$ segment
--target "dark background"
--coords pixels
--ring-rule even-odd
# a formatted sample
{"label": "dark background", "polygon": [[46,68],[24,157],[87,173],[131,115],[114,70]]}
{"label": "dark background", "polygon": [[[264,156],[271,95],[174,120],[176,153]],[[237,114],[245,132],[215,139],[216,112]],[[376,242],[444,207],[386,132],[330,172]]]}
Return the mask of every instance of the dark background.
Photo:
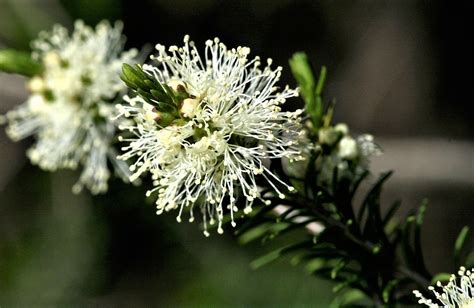
{"label": "dark background", "polygon": [[[403,199],[402,214],[416,207],[425,196],[430,200],[423,236],[429,268],[434,272],[453,272],[451,253],[454,240],[462,225],[474,226],[473,214],[474,198],[474,135],[472,91],[473,74],[472,19],[467,1],[294,1],[286,0],[222,1],[212,0],[194,1],[34,0],[0,0],[0,46],[28,50],[30,40],[36,37],[38,31],[47,29],[59,22],[71,28],[74,19],[80,18],[93,25],[102,19],[124,20],[128,47],[141,47],[149,44],[180,45],[186,33],[202,47],[206,39],[217,36],[229,47],[250,46],[253,54],[273,58],[275,64],[284,67],[283,82],[295,86],[286,62],[293,52],[303,50],[307,52],[316,67],[327,65],[329,73],[325,97],[337,99],[335,121],[348,123],[354,133],[373,133],[386,154],[373,160],[374,173],[394,168],[396,174],[386,187],[386,204],[397,198]],[[333,296],[329,284],[307,276],[302,267],[292,267],[286,260],[254,272],[247,264],[266,250],[257,245],[240,247],[229,233],[204,239],[197,224],[177,224],[173,214],[156,217],[153,205],[145,202],[142,188],[130,188],[117,182],[106,196],[93,198],[85,193],[75,197],[69,192],[77,174],[71,172],[45,173],[30,165],[23,152],[31,141],[12,143],[1,131],[0,137],[0,306],[111,306],[115,307],[184,306],[296,306],[307,305],[325,307]],[[0,74],[0,112],[4,113],[23,102],[27,96],[22,77]]]}

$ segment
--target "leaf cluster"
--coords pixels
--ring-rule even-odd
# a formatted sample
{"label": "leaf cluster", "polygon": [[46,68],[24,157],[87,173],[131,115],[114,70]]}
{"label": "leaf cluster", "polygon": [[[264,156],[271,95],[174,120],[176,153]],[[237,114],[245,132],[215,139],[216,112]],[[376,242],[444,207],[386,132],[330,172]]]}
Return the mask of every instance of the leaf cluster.
{"label": "leaf cluster", "polygon": [[144,99],[147,103],[153,106],[159,113],[170,115],[175,118],[179,118],[180,116],[179,110],[183,100],[189,97],[189,95],[183,87],[179,87],[175,90],[166,84],[159,81],[151,74],[143,70],[142,66],[138,64],[132,66],[128,64],[123,64],[121,78],[129,88],[133,90],[138,95]]}

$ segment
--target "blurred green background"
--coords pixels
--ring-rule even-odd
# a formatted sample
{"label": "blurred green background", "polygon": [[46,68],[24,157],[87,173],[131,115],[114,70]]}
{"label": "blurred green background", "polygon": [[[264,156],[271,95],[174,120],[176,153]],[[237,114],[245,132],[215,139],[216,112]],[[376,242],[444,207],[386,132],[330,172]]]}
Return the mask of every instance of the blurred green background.
{"label": "blurred green background", "polygon": [[[92,25],[103,19],[124,21],[128,47],[141,47],[148,43],[179,44],[186,33],[199,45],[216,35],[229,46],[245,45],[252,47],[252,54],[273,58],[275,63],[284,67],[283,83],[294,84],[286,61],[294,51],[305,50],[317,66],[325,64],[330,70],[326,97],[337,97],[336,120],[348,123],[355,132],[375,134],[386,154],[373,162],[375,172],[395,168],[396,174],[386,187],[386,204],[397,197],[404,200],[402,214],[417,206],[424,196],[431,200],[423,232],[429,267],[433,272],[454,270],[450,261],[453,242],[462,225],[473,226],[474,184],[473,106],[471,97],[473,60],[472,33],[466,5],[444,1],[306,1],[276,0],[232,1],[142,0],[0,0],[0,46],[28,50],[30,41],[39,31],[60,23],[70,27],[77,17]],[[292,307],[298,306],[327,307],[333,296],[330,284],[307,276],[302,268],[280,261],[257,271],[250,270],[249,262],[270,248],[257,244],[241,247],[231,235],[204,237],[197,224],[177,224],[173,214],[156,216],[154,206],[144,201],[142,188],[130,188],[116,181],[108,194],[94,198],[85,193],[75,196],[70,189],[78,174],[72,172],[45,173],[30,165],[23,152],[31,141],[12,143],[1,130],[0,139],[0,307],[138,307],[184,306],[203,307],[263,306]],[[0,74],[0,114],[23,102],[27,95],[22,77]]]}

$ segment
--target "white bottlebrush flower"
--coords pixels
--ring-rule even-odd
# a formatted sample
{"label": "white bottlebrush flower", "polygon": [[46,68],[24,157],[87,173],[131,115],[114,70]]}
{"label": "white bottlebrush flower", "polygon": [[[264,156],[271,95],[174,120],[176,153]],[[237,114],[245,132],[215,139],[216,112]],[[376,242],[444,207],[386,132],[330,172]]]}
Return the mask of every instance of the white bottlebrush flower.
{"label": "white bottlebrush flower", "polygon": [[183,210],[190,208],[190,221],[193,221],[193,206],[199,203],[204,222],[205,235],[209,235],[207,225],[218,221],[218,232],[223,233],[221,225],[224,214],[227,208],[234,226],[234,214],[238,209],[236,201],[239,196],[245,197],[244,213],[250,213],[253,199],[260,198],[256,175],[262,175],[282,199],[285,195],[274,185],[279,182],[289,190],[294,189],[283,183],[269,170],[267,161],[274,158],[291,157],[298,160],[300,156],[296,141],[302,133],[299,116],[302,111],[290,112],[282,111],[280,106],[289,98],[297,95],[297,91],[286,87],[280,90],[276,85],[281,73],[281,67],[272,70],[270,58],[264,68],[260,70],[260,58],[248,59],[249,48],[229,49],[217,39],[207,41],[203,57],[200,56],[193,42],[186,35],[183,47],[170,46],[167,51],[163,45],[157,45],[158,55],[153,58],[158,65],[143,65],[143,71],[149,76],[175,90],[187,93],[188,97],[179,103],[176,118],[164,127],[159,124],[163,115],[158,112],[140,96],[124,99],[131,104],[117,106],[123,115],[135,119],[136,125],[122,127],[133,133],[133,137],[123,139],[130,143],[122,149],[126,152],[120,158],[135,161],[131,167],[133,180],[145,172],[150,172],[156,187],[148,191],[148,195],[157,194],[157,213],[178,209],[177,221],[181,221]]}
{"label": "white bottlebrush flower", "polygon": [[[474,308],[474,269],[468,270],[462,266],[458,272],[458,278],[453,273],[448,283],[444,286],[438,281],[435,287],[431,285],[428,289],[433,292],[437,300],[436,304],[433,300],[424,297],[418,290],[412,291],[418,299],[419,297],[418,303],[423,304],[431,308],[443,307],[444,308]],[[435,289],[439,289],[440,293]]]}
{"label": "white bottlebrush flower", "polygon": [[84,185],[94,193],[107,191],[107,181],[110,176],[107,161],[111,162],[117,174],[127,180],[129,167],[122,161],[116,159],[116,154],[111,145],[114,137],[117,124],[111,120],[117,113],[112,102],[126,87],[119,78],[122,62],[133,62],[137,54],[135,49],[122,53],[124,42],[121,23],[117,23],[113,26],[106,22],[99,23],[95,29],[84,25],[82,21],[77,21],[73,32],[70,36],[64,27],[56,25],[51,32],[41,32],[38,39],[32,43],[33,50],[32,57],[44,65],[42,74],[29,79],[28,87],[32,94],[26,102],[18,108],[7,113],[6,118],[8,123],[7,132],[13,140],[19,140],[29,136],[35,136],[36,142],[27,152],[31,162],[46,170],[52,171],[63,168],[75,169],[82,165],[83,170],[79,180],[72,190],[79,192]]}

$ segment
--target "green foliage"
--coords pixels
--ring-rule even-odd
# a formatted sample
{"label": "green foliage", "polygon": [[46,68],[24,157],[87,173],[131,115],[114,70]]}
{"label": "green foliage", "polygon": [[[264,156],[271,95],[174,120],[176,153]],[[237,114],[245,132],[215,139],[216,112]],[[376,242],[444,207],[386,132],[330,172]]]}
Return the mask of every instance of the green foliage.
{"label": "green foliage", "polygon": [[36,61],[32,59],[30,54],[26,52],[22,52],[10,49],[4,49],[0,51],[0,71],[8,73],[24,75],[24,76],[31,77],[35,75],[41,74],[43,68],[41,64]]}
{"label": "green foliage", "polygon": [[443,282],[448,282],[452,274],[448,273],[438,273],[432,278],[431,283],[433,285],[437,283],[438,281]]}
{"label": "green foliage", "polygon": [[[311,275],[337,282],[334,292],[348,291],[354,289],[358,290],[375,303],[396,304],[407,304],[413,302],[409,297],[413,288],[424,288],[431,279],[431,275],[425,271],[423,259],[419,246],[420,228],[424,212],[424,205],[416,216],[409,216],[405,222],[397,224],[393,231],[387,233],[384,227],[393,215],[393,208],[383,215],[381,209],[381,193],[383,184],[390,176],[391,172],[382,174],[365,195],[357,215],[355,209],[353,198],[360,183],[367,175],[366,171],[360,174],[339,174],[336,170],[332,189],[312,184],[306,188],[306,194],[289,195],[284,202],[289,208],[285,213],[278,216],[271,210],[279,204],[277,198],[270,196],[266,198],[274,202],[269,206],[263,205],[239,230],[238,234],[247,242],[251,239],[266,242],[278,239],[286,243],[291,236],[290,244],[277,249],[254,261],[252,267],[257,268],[285,256],[293,256],[292,264],[307,264],[307,269]],[[307,229],[310,222],[317,222],[325,226],[322,232],[313,234]],[[397,258],[400,244],[407,251],[409,260]],[[293,238],[296,233],[299,240]]]}
{"label": "green foliage", "polygon": [[368,300],[364,293],[360,291],[355,289],[351,289],[341,293],[339,296],[334,299],[329,308],[357,307],[366,307],[370,305]]}
{"label": "green foliage", "polygon": [[468,226],[464,226],[462,230],[460,232],[455,242],[454,249],[454,258],[455,266],[458,267],[462,265],[460,262],[461,256],[461,254],[463,250],[465,241],[469,233],[469,228]]}
{"label": "green foliage", "polygon": [[324,111],[323,108],[322,93],[326,77],[326,69],[323,65],[317,83],[314,75],[313,70],[307,56],[304,52],[296,52],[289,61],[292,72],[300,87],[300,92],[305,104],[306,111],[310,117],[313,126],[317,131],[323,124],[323,115]]}
{"label": "green foliage", "polygon": [[[423,201],[417,211],[408,214],[406,218],[398,221],[394,217],[401,203],[397,201],[386,209],[382,204],[382,188],[393,172],[382,173],[370,186],[363,197],[360,206],[355,202],[362,193],[361,182],[368,182],[369,170],[356,164],[349,164],[346,168],[334,167],[331,180],[323,179],[316,165],[319,159],[329,154],[322,145],[319,150],[312,152],[308,160],[305,177],[297,178],[288,176],[277,162],[271,165],[273,172],[281,179],[299,188],[297,194],[288,194],[285,200],[280,200],[269,188],[261,194],[272,204],[266,205],[262,202],[253,212],[251,217],[243,218],[236,233],[243,245],[256,240],[271,244],[277,248],[251,263],[252,268],[258,268],[278,259],[289,257],[293,265],[304,265],[310,275],[333,281],[335,285],[333,289],[338,295],[331,307],[393,307],[410,305],[417,302],[411,290],[425,290],[434,278],[425,265],[421,233],[428,201]],[[325,77],[324,68],[317,83],[305,53],[296,53],[290,61],[293,72],[301,88],[301,94],[306,103],[306,108],[316,129],[323,127],[330,128],[333,108],[331,105],[323,114],[321,93]],[[456,242],[454,254],[456,264],[461,264],[463,246],[469,230],[466,226],[461,232]],[[474,253],[466,257],[465,265],[469,264],[469,258],[474,259]],[[442,280],[446,278],[444,274],[439,274],[434,279]],[[280,205],[286,207],[282,213],[281,207],[275,210]],[[314,224],[319,224],[317,229]]]}
{"label": "green foliage", "polygon": [[300,87],[301,93],[305,101],[313,100],[315,93],[315,89],[316,83],[311,65],[310,64],[307,55],[303,52],[298,52],[293,55],[289,62],[292,72]]}
{"label": "green foliage", "polygon": [[166,126],[174,120],[181,118],[179,110],[183,100],[189,97],[189,95],[184,88],[178,86],[177,90],[174,90],[166,84],[160,82],[152,75],[144,71],[141,65],[137,64],[133,66],[127,64],[123,64],[121,78],[129,88],[133,90],[138,95],[144,99],[148,104],[152,105],[159,116],[157,119],[158,124],[162,126]]}

